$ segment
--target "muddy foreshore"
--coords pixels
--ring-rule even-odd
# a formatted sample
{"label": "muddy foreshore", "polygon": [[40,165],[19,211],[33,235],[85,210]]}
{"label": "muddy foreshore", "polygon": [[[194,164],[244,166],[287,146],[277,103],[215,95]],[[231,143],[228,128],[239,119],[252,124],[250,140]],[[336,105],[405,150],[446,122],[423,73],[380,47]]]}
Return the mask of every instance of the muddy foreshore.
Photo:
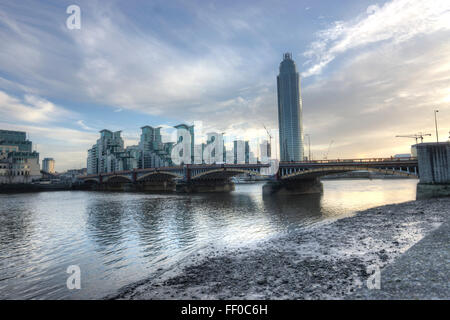
{"label": "muddy foreshore", "polygon": [[382,270],[425,236],[450,218],[450,198],[415,201],[378,207],[359,212],[352,216],[302,229],[260,242],[256,246],[224,250],[210,250],[206,253],[193,256],[171,270],[163,271],[149,279],[123,288],[118,295],[106,298],[121,299],[343,299],[351,297],[359,290],[365,287],[368,276],[367,267],[375,264]]}

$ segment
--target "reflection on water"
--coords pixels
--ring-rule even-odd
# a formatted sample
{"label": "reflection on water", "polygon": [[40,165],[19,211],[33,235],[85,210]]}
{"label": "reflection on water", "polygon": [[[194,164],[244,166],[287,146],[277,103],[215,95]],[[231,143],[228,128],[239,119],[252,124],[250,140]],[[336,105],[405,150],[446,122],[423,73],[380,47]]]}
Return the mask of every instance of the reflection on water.
{"label": "reflection on water", "polygon": [[[324,195],[286,196],[262,197],[261,184],[238,185],[235,192],[227,194],[162,195],[130,193],[85,192],[81,191],[7,195],[0,195],[0,299],[99,298],[113,293],[121,287],[149,276],[159,268],[167,268],[201,248],[213,246],[217,249],[224,247],[247,245],[274,235],[295,230],[327,219],[343,217],[356,211],[383,204],[414,200],[416,180],[334,180],[324,182]],[[80,265],[82,290],[70,291],[66,288],[67,275],[66,270],[69,265]]]}

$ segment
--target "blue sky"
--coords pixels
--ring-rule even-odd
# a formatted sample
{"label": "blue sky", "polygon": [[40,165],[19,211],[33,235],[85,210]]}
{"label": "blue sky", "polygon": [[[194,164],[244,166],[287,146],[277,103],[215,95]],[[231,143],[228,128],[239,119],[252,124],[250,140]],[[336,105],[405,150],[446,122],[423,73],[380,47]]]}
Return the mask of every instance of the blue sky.
{"label": "blue sky", "polygon": [[[291,52],[302,77],[303,110],[305,131],[311,135],[312,151],[315,158],[322,158],[332,140],[329,158],[388,156],[398,153],[408,153],[412,140],[395,138],[396,134],[412,134],[420,131],[434,134],[433,109],[439,108],[440,138],[447,139],[450,128],[450,2],[446,0],[414,1],[207,1],[12,1],[0,0],[0,128],[27,131],[42,157],[55,157],[58,171],[85,166],[86,151],[96,140],[100,129],[122,130],[127,145],[136,143],[142,125],[175,125],[182,122],[203,121],[203,131],[217,130],[233,137],[249,139],[254,142],[265,137],[264,124],[277,133],[276,77],[283,52]],[[81,30],[70,30],[66,26],[66,8],[73,3],[81,7]]]}

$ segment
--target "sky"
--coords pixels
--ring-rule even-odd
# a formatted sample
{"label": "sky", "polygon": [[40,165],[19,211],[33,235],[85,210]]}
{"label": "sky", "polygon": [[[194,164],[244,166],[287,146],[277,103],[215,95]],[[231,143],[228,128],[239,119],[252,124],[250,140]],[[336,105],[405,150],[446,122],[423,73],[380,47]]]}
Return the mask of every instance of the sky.
{"label": "sky", "polygon": [[[338,1],[331,0],[315,1],[212,1],[208,0],[170,1],[64,1],[18,1],[0,0],[0,129],[27,131],[41,158],[54,157],[57,171],[86,167],[87,150],[97,140],[101,129],[121,130],[126,145],[137,144],[142,125],[163,126],[165,141],[171,140],[171,127],[180,123],[202,123],[203,131],[224,132],[228,139],[247,139],[254,145],[267,137],[265,125],[276,141],[278,128],[276,78],[283,53],[291,52],[301,76],[304,133],[309,134],[313,159],[332,158],[387,157],[401,153],[408,153],[414,140],[395,136],[421,132],[433,134],[424,141],[435,141],[434,109],[439,109],[437,116],[440,142],[448,140],[450,125],[450,0]],[[69,15],[66,10],[69,5],[79,5],[81,12],[81,29],[69,29],[66,24]]]}

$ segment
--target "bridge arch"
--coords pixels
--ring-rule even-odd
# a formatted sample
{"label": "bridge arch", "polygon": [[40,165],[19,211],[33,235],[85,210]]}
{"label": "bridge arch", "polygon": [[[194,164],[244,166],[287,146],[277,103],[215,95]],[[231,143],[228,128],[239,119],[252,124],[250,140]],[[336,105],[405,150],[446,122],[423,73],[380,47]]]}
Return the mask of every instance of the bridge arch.
{"label": "bridge arch", "polygon": [[86,178],[88,179],[83,179],[83,183],[88,184],[99,183],[99,179],[97,178]]}
{"label": "bridge arch", "polygon": [[137,181],[141,181],[145,180],[149,178],[155,178],[156,181],[158,177],[162,178],[164,178],[160,180],[167,180],[175,178],[183,178],[180,175],[172,172],[166,171],[152,171],[154,172],[150,172],[138,177],[137,180]]}
{"label": "bridge arch", "polygon": [[[407,167],[379,168],[363,168],[360,166],[328,166],[330,167],[325,167],[310,169],[297,170],[291,173],[285,174],[281,176],[281,180],[305,179],[322,177],[328,175],[346,172],[357,171],[364,171],[381,173],[406,177],[418,177],[417,172],[412,171]],[[401,170],[403,168],[406,170]]]}
{"label": "bridge arch", "polygon": [[217,168],[219,169],[209,170],[195,174],[191,176],[191,180],[210,179],[218,179],[216,178],[223,179],[230,178],[237,175],[247,173],[247,174],[260,175],[259,171],[248,170],[244,169],[232,168]]}
{"label": "bridge arch", "polygon": [[132,179],[129,177],[125,175],[113,175],[111,176],[104,176],[102,180],[103,180],[103,182],[113,183],[114,182],[132,182]]}

